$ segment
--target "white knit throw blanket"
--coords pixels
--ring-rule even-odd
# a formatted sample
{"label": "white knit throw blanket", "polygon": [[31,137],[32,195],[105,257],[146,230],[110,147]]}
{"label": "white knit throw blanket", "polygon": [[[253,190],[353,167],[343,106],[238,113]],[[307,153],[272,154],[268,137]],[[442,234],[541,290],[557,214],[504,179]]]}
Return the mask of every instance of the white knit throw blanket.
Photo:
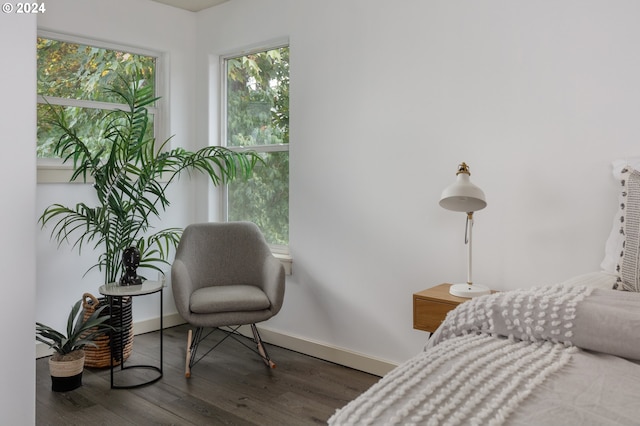
{"label": "white knit throw blanket", "polygon": [[569,363],[574,349],[570,342],[577,304],[592,291],[588,288],[556,286],[502,293],[479,298],[463,304],[449,314],[428,349],[393,370],[358,398],[336,412],[329,420],[329,425],[366,425],[377,424],[400,425],[500,425],[540,383]]}

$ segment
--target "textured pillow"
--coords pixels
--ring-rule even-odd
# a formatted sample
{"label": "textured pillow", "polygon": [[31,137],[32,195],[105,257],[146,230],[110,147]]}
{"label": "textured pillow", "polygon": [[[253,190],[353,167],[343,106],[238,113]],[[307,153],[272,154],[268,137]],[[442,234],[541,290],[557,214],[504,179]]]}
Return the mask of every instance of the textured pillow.
{"label": "textured pillow", "polygon": [[618,275],[618,280],[615,287],[620,290],[640,292],[640,217],[640,172],[630,167],[627,167],[622,170],[622,193],[620,206],[622,211],[621,222],[621,231],[624,237],[620,257],[620,261],[617,269]]}
{"label": "textured pillow", "polygon": [[[624,203],[624,197],[621,190],[619,194],[618,208],[614,216],[612,228],[605,245],[605,255],[600,267],[604,272],[619,275],[618,268],[625,238],[624,239],[623,226],[624,215],[622,207]],[[613,169],[612,170],[614,178],[617,182],[621,182],[623,170],[633,169],[640,170],[640,157],[634,157],[626,159],[616,160],[612,162]]]}

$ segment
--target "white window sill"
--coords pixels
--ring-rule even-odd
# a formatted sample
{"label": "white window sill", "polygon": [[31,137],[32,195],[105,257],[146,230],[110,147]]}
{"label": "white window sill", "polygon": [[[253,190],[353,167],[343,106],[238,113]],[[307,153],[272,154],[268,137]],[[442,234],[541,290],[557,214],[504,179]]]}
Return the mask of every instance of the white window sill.
{"label": "white window sill", "polygon": [[291,275],[293,272],[293,259],[290,255],[286,254],[278,253],[273,253],[273,256],[280,261],[284,267],[284,271],[285,275]]}
{"label": "white window sill", "polygon": [[281,262],[284,267],[286,276],[287,275],[292,275],[292,258],[289,254],[277,253],[273,253],[274,257],[276,257]]}
{"label": "white window sill", "polygon": [[73,173],[73,167],[67,164],[63,164],[61,160],[53,159],[38,159],[37,170],[37,183],[84,183],[82,179],[70,182],[71,177]]}

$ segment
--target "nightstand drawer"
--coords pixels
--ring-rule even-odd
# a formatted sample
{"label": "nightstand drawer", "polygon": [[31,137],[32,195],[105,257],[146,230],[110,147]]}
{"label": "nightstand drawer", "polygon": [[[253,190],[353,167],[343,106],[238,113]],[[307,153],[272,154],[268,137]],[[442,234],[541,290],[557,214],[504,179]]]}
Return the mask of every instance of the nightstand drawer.
{"label": "nightstand drawer", "polygon": [[447,313],[452,310],[460,304],[471,299],[454,296],[449,293],[451,284],[446,283],[418,292],[413,295],[413,328],[433,333],[445,319]]}
{"label": "nightstand drawer", "polygon": [[414,298],[414,305],[413,309],[414,313],[414,323],[413,328],[433,333],[444,320],[448,312],[455,308],[459,304],[445,303],[418,298]]}
{"label": "nightstand drawer", "polygon": [[444,320],[447,313],[455,308],[460,304],[472,299],[454,296],[449,293],[451,284],[445,283],[413,294],[413,329],[426,331],[432,333],[439,327]]}

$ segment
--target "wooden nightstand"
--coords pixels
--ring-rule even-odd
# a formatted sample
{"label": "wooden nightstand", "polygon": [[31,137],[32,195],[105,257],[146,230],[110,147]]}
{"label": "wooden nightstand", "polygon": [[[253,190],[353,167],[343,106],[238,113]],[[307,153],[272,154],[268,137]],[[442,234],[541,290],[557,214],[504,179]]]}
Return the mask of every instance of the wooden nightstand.
{"label": "wooden nightstand", "polygon": [[450,284],[446,283],[413,294],[413,328],[433,333],[440,325],[444,321],[446,314],[460,304],[471,299],[454,296],[449,293]]}

